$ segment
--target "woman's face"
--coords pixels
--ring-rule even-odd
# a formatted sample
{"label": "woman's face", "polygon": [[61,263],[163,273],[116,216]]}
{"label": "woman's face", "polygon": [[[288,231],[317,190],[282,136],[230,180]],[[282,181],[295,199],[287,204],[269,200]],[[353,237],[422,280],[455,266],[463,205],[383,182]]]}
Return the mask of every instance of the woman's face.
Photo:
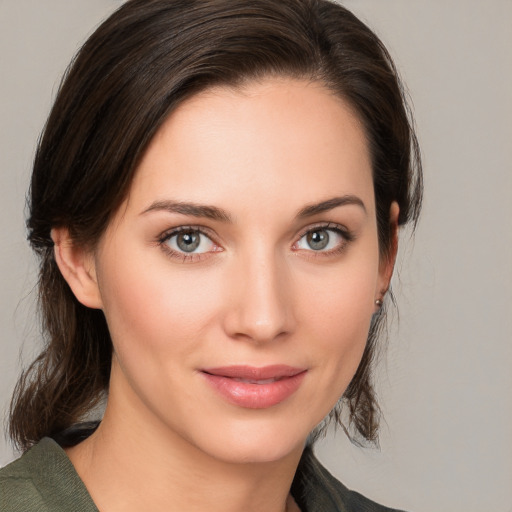
{"label": "woman's face", "polygon": [[106,316],[114,347],[110,396],[107,412],[112,420],[140,426],[206,455],[229,461],[273,461],[302,448],[308,434],[334,406],[355,373],[364,349],[376,299],[386,287],[391,265],[380,261],[370,160],[362,126],[346,104],[316,83],[274,79],[237,89],[217,88],[200,94],[182,104],[161,127],[142,160],[126,200],[104,234],[94,255],[94,275],[98,285],[99,303]]}

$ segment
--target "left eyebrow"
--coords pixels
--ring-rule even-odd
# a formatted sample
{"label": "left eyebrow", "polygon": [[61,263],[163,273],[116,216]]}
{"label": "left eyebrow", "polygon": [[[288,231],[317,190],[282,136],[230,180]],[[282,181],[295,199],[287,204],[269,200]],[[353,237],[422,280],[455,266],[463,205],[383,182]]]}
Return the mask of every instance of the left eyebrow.
{"label": "left eyebrow", "polygon": [[338,207],[348,205],[355,205],[361,207],[366,214],[367,210],[363,201],[359,197],[352,195],[343,195],[345,196],[336,197],[314,204],[308,205],[301,209],[298,213],[296,217],[300,219],[308,217],[331,210]]}

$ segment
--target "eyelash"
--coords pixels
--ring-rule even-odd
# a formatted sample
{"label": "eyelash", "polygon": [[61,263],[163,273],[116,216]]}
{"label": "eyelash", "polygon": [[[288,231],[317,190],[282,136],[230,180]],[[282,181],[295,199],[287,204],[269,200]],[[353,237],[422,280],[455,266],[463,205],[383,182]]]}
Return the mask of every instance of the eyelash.
{"label": "eyelash", "polygon": [[[210,231],[200,226],[179,226],[161,234],[158,239],[158,245],[171,257],[179,260],[183,263],[196,262],[201,261],[205,258],[209,257],[213,252],[222,252],[223,249],[216,243]],[[308,227],[301,232],[293,246],[297,245],[305,236],[316,231],[332,231],[339,235],[343,240],[337,247],[326,251],[318,250],[294,248],[294,252],[307,252],[309,257],[313,258],[322,257],[331,257],[343,253],[347,247],[349,243],[355,240],[354,234],[344,227],[340,225],[332,223],[322,223]],[[184,232],[188,232],[197,233],[208,238],[215,247],[215,250],[201,253],[190,253],[180,252],[171,248],[168,243],[171,238]]]}
{"label": "eyelash", "polygon": [[[326,258],[342,254],[346,250],[348,245],[355,240],[355,235],[345,227],[341,225],[333,223],[320,223],[320,224],[309,226],[301,232],[295,245],[305,236],[316,231],[332,231],[339,235],[343,240],[338,246],[326,251],[304,250],[308,253],[309,258],[327,257]],[[296,249],[297,252],[302,250],[300,249]]]}
{"label": "eyelash", "polygon": [[[222,250],[218,244],[214,240],[214,238],[209,230],[199,226],[180,226],[164,232],[159,238],[158,243],[160,246],[170,257],[181,260],[182,263],[196,262],[200,261],[209,256],[213,252],[221,252]],[[178,235],[183,232],[187,233],[188,232],[197,233],[206,237],[214,244],[216,250],[200,253],[190,253],[180,252],[173,249],[167,243],[171,238]]]}

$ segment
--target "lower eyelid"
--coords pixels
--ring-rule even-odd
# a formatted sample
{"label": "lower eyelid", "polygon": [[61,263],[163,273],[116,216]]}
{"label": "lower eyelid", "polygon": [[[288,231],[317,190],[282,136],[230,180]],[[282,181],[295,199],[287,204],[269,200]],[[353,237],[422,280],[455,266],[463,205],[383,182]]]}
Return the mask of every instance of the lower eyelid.
{"label": "lower eyelid", "polygon": [[[218,252],[222,252],[222,247],[217,243],[212,235],[204,229],[196,226],[181,226],[167,230],[158,237],[157,244],[161,249],[169,258],[178,262],[179,263],[195,263],[207,259],[215,253]],[[174,240],[171,246],[169,242],[173,237],[185,232],[195,232],[206,238],[208,241],[208,250],[201,252],[190,252],[188,253],[172,246],[177,244]]]}
{"label": "lower eyelid", "polygon": [[[222,248],[208,232],[195,226],[180,226],[180,227],[168,230],[158,237],[158,243],[167,254],[174,259],[180,260],[183,262],[192,262],[207,258],[213,253],[222,252]],[[342,239],[333,248],[325,250],[320,250],[296,248],[297,251],[303,251],[309,253],[308,257],[327,257],[342,253],[346,249],[347,245],[355,239],[354,234],[349,231],[331,223],[331,224],[313,226],[309,228],[300,235],[294,246],[305,236],[317,230],[323,230],[333,232]],[[173,237],[187,231],[194,231],[207,238],[212,243],[212,249],[202,252],[197,253],[193,252],[189,253],[172,248],[167,242]]]}
{"label": "lower eyelid", "polygon": [[167,256],[171,258],[179,261],[182,263],[192,263],[201,261],[210,257],[212,253],[218,251],[211,251],[200,253],[193,253],[179,252],[175,250],[170,247],[164,242],[160,246]]}

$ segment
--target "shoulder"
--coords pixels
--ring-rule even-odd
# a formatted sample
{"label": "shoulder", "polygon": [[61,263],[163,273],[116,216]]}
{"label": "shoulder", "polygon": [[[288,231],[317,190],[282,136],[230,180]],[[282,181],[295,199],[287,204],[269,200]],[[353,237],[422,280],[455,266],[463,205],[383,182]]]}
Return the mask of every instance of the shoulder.
{"label": "shoulder", "polygon": [[[37,476],[43,465],[40,459],[41,449],[34,447],[27,452],[20,458],[0,470],[0,510],[3,512],[29,511],[38,510],[44,511],[48,510],[37,488]],[[44,441],[40,442],[44,445]]]}
{"label": "shoulder", "polygon": [[97,512],[96,508],[92,502],[84,485],[76,473],[73,466],[60,446],[53,440],[49,438],[44,438],[17,460],[0,470],[0,512],[56,512],[73,510],[79,512]]}
{"label": "shoulder", "polygon": [[349,489],[335,478],[325,469],[314,455],[310,448],[306,448],[300,462],[292,487],[292,494],[303,511],[304,512],[400,512],[396,510],[380,505],[360,494]]}

